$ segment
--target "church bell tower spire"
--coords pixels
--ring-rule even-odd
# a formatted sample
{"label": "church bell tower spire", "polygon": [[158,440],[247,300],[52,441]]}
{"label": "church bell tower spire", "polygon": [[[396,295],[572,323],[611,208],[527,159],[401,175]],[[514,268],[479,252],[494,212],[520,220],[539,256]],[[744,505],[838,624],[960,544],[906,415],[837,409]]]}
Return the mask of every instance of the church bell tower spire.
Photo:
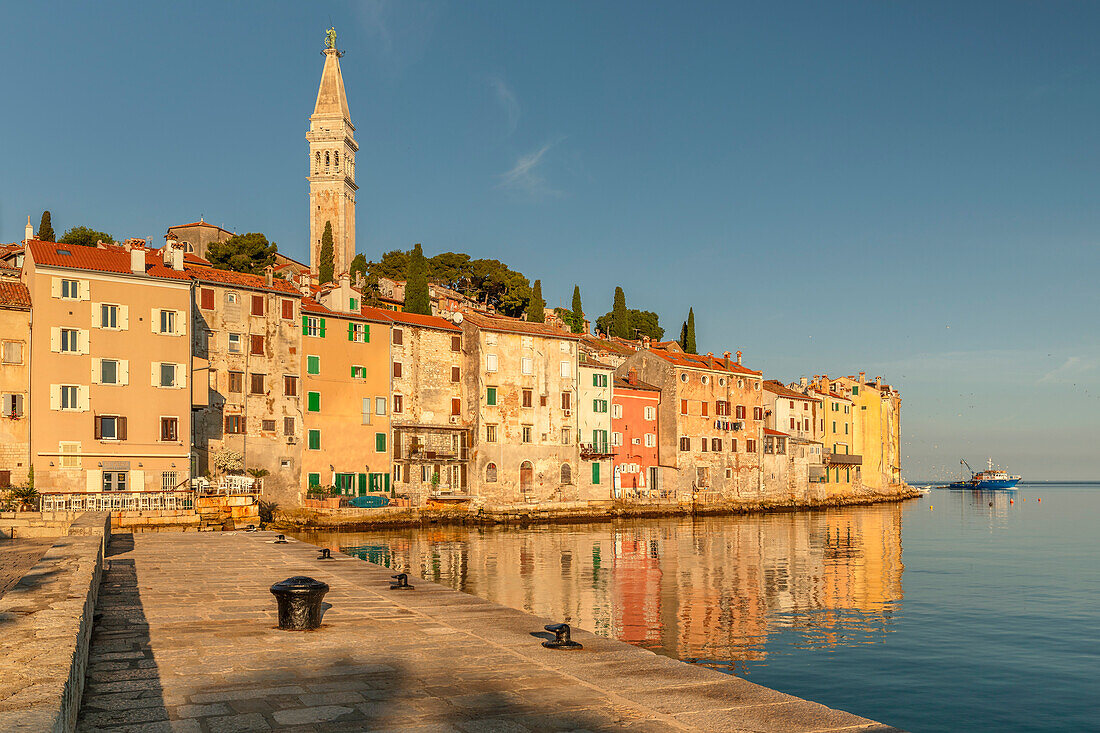
{"label": "church bell tower spire", "polygon": [[353,135],[355,129],[351,122],[339,59],[343,55],[336,47],[336,32],[331,28],[326,35],[324,62],[317,98],[306,137],[309,144],[310,268],[314,278],[318,274],[322,238],[327,222],[332,226],[335,276],[348,271],[355,254],[355,200],[357,188],[355,181],[355,160],[358,147]]}

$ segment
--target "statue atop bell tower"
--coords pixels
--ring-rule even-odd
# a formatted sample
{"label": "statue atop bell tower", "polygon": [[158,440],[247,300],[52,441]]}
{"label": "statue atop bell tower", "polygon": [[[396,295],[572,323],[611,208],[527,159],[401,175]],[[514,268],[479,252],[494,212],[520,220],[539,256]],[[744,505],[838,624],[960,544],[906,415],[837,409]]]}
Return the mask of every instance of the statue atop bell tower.
{"label": "statue atop bell tower", "polygon": [[314,278],[318,273],[322,238],[327,222],[332,225],[335,276],[348,271],[356,250],[355,241],[355,159],[358,148],[353,136],[355,129],[351,122],[339,60],[342,54],[336,47],[336,33],[333,27],[327,31],[323,54],[325,58],[318,94],[306,137],[309,144],[310,268]]}

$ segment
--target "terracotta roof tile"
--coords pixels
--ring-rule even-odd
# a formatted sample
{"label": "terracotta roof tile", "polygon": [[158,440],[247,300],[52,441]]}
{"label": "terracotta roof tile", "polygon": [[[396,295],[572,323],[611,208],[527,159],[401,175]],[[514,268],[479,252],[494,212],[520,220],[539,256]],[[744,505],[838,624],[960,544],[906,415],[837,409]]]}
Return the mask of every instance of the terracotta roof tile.
{"label": "terracotta roof tile", "polygon": [[777,395],[789,399],[798,399],[810,401],[817,401],[815,398],[787,387],[776,380],[765,380],[763,384],[764,389]]}
{"label": "terracotta roof tile", "polygon": [[483,330],[527,334],[562,339],[579,340],[580,335],[565,331],[548,324],[529,322],[518,319],[499,316],[491,316],[479,313],[467,313],[464,317],[474,325]]}
{"label": "terracotta roof tile", "polygon": [[441,317],[410,313],[363,306],[364,315],[368,311],[376,312],[376,316],[381,319],[383,318],[394,323],[431,328],[461,333],[461,328]]}
{"label": "terracotta roof tile", "polygon": [[653,391],[660,392],[661,388],[657,386],[638,380],[632,383],[628,381],[627,376],[620,376],[616,375],[614,378],[614,387],[616,390],[625,389],[634,389],[646,391]]}
{"label": "terracotta roof tile", "polygon": [[266,278],[262,276],[210,267],[191,266],[185,265],[185,270],[195,281],[208,283],[233,286],[297,296],[301,297],[301,291],[288,281],[277,278],[273,279],[271,287],[266,284]]}
{"label": "terracotta roof tile", "polygon": [[752,370],[731,360],[727,360],[710,356],[667,351],[663,349],[659,349],[650,347],[649,352],[677,366],[702,369],[754,376],[761,376],[762,372]]}
{"label": "terracotta roof tile", "polygon": [[[28,245],[32,259],[38,265],[51,266],[119,274],[132,274],[130,263],[130,253],[120,247],[103,248],[61,244],[31,240]],[[152,277],[177,280],[189,280],[190,276],[184,271],[179,271],[163,266],[158,257],[152,258],[146,256],[145,274]]]}
{"label": "terracotta roof tile", "polygon": [[0,308],[8,309],[27,310],[31,309],[31,302],[28,289],[22,282],[16,281],[0,281]]}

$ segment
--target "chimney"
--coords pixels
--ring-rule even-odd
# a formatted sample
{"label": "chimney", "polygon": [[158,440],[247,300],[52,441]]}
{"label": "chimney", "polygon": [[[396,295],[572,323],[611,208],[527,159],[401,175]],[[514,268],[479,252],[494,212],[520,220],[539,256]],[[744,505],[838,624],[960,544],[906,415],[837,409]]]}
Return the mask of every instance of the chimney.
{"label": "chimney", "polygon": [[860,371],[858,375],[858,382],[861,384],[865,383],[866,379],[866,373],[862,371]]}
{"label": "chimney", "polygon": [[631,367],[628,372],[628,376],[627,381],[631,384],[637,384],[637,368]]}
{"label": "chimney", "polygon": [[804,388],[808,387],[808,379],[805,377],[801,377],[799,381],[800,387]]}
{"label": "chimney", "polygon": [[27,223],[25,229],[25,241],[34,239],[34,231],[29,214],[27,218]]}
{"label": "chimney", "polygon": [[143,245],[135,242],[130,242],[130,259],[131,269],[133,273],[144,274],[146,271],[145,250]]}
{"label": "chimney", "polygon": [[650,344],[651,340],[648,335],[643,335],[642,340],[642,347],[647,350],[650,348]]}
{"label": "chimney", "polygon": [[714,355],[713,352],[707,352],[706,356],[709,358],[713,358]]}
{"label": "chimney", "polygon": [[357,290],[361,290],[364,284],[363,272],[357,270],[355,278],[355,287]]}
{"label": "chimney", "polygon": [[736,353],[736,361],[737,365],[741,365],[742,363],[742,353],[739,349]]}
{"label": "chimney", "polygon": [[273,277],[274,267],[271,265],[267,265],[264,269],[265,282],[267,287],[272,287],[273,283]]}
{"label": "chimney", "polygon": [[881,376],[876,376],[875,379],[875,384],[877,388],[881,388],[882,383],[882,379]]}
{"label": "chimney", "polygon": [[727,362],[729,362],[731,358],[731,352],[727,350],[723,352],[723,359]]}

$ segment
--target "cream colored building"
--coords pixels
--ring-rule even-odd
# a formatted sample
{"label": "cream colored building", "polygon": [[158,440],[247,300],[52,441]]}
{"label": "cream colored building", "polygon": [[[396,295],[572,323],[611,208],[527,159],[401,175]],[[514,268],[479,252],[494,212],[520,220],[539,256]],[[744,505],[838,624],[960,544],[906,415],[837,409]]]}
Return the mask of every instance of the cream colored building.
{"label": "cream colored building", "polygon": [[576,409],[578,424],[578,442],[581,461],[580,474],[577,479],[581,500],[606,500],[614,497],[614,458],[616,453],[622,449],[622,434],[612,432],[613,409],[622,408],[613,404],[612,396],[614,373],[613,367],[600,361],[589,351],[582,348],[579,354],[578,367],[578,395]]}
{"label": "cream colored building", "polygon": [[30,375],[30,345],[31,303],[29,291],[23,282],[0,276],[0,489],[26,484],[30,465],[30,430],[28,390]]}
{"label": "cream colored building", "polygon": [[165,490],[185,485],[190,476],[191,351],[190,347],[191,281],[183,269],[183,248],[167,247],[160,253],[150,253],[139,243],[86,247],[31,241],[27,246],[22,276],[34,304],[30,358],[33,365],[30,383],[31,451],[38,491],[79,492]]}

